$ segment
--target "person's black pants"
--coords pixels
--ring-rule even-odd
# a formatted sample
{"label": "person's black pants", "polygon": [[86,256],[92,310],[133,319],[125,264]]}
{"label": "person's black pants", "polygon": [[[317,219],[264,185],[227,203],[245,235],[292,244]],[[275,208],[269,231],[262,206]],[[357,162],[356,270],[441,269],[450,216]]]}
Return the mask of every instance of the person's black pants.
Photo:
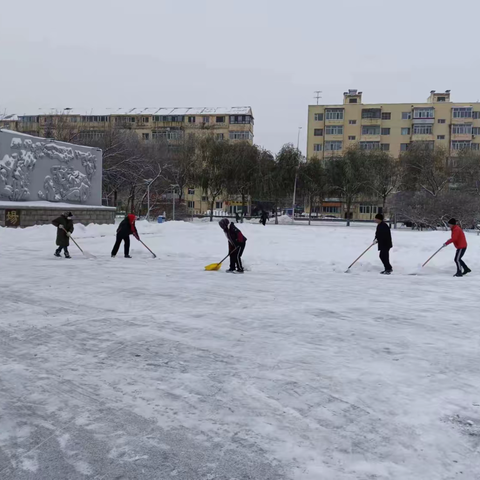
{"label": "person's black pants", "polygon": [[462,270],[464,271],[469,269],[465,263],[462,259],[466,252],[466,248],[462,248],[464,249],[457,249],[456,252],[455,257],[455,261],[457,268],[457,273],[463,273]]}
{"label": "person's black pants", "polygon": [[239,271],[243,271],[243,267],[241,259],[242,256],[246,246],[246,242],[245,242],[238,245],[237,248],[230,244],[229,246],[230,256],[230,270],[234,270],[236,269]]}
{"label": "person's black pants", "polygon": [[393,269],[390,263],[389,256],[390,249],[386,249],[380,249],[380,259],[384,265],[385,271],[391,272]]}
{"label": "person's black pants", "polygon": [[126,236],[122,236],[124,235],[117,234],[116,241],[112,251],[112,256],[116,256],[120,247],[122,240],[124,241],[124,255],[127,256],[129,255],[130,243],[130,239],[128,235]]}
{"label": "person's black pants", "polygon": [[66,255],[67,254],[69,253],[68,251],[68,247],[66,246],[64,247],[59,247],[56,249],[56,253],[59,254],[62,252],[62,249]]}

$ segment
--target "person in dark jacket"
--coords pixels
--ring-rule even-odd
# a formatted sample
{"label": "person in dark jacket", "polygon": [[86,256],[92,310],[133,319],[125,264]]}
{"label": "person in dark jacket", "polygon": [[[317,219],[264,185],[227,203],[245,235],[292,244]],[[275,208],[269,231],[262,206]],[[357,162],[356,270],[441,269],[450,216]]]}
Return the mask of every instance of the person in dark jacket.
{"label": "person in dark jacket", "polygon": [[228,219],[222,219],[219,223],[227,238],[229,247],[230,263],[230,268],[226,271],[229,273],[244,273],[242,262],[242,256],[246,246],[246,238],[238,228],[233,223],[230,223]]}
{"label": "person in dark jacket", "polygon": [[71,258],[68,250],[69,244],[69,236],[74,232],[73,217],[72,212],[65,212],[59,217],[53,220],[52,223],[57,229],[56,245],[58,246],[54,254],[56,257],[60,257],[63,249],[65,258]]}
{"label": "person in dark jacket", "polygon": [[260,222],[264,227],[269,219],[269,213],[265,211],[262,211]]}
{"label": "person in dark jacket", "polygon": [[444,245],[445,247],[453,243],[456,249],[455,259],[455,263],[457,267],[457,271],[454,277],[461,277],[471,272],[471,271],[462,259],[467,249],[467,241],[464,233],[461,227],[457,225],[457,221],[453,218],[448,221],[448,223],[451,229],[451,238]]}
{"label": "person in dark jacket", "polygon": [[381,214],[377,214],[375,218],[377,225],[375,240],[378,245],[378,249],[380,252],[380,258],[384,266],[384,271],[381,272],[382,274],[389,275],[392,273],[393,269],[390,263],[389,256],[390,250],[393,246],[390,227],[384,222],[384,216]]}
{"label": "person in dark jacket", "polygon": [[124,254],[125,258],[133,258],[129,255],[130,243],[130,235],[134,235],[134,237],[138,240],[140,239],[136,228],[135,223],[136,217],[132,214],[128,214],[125,218],[120,224],[117,230],[116,241],[111,253],[112,259],[116,256],[120,247],[122,240],[124,241]]}

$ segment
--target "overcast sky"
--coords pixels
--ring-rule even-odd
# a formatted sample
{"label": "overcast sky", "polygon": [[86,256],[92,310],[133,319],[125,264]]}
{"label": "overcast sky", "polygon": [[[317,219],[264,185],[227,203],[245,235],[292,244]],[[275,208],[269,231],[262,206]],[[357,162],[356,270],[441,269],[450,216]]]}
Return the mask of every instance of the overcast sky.
{"label": "overcast sky", "polygon": [[301,148],[306,145],[307,104],[315,103],[313,90],[323,90],[323,103],[341,103],[343,92],[351,87],[364,91],[363,102],[424,102],[432,89],[451,89],[453,101],[477,101],[480,97],[479,27],[480,1],[416,0],[144,0],[0,0],[0,111],[19,114],[34,113],[39,108],[66,108],[208,106],[252,106],[255,117],[255,139],[258,144],[276,152],[286,142],[296,143],[298,127],[302,126]]}

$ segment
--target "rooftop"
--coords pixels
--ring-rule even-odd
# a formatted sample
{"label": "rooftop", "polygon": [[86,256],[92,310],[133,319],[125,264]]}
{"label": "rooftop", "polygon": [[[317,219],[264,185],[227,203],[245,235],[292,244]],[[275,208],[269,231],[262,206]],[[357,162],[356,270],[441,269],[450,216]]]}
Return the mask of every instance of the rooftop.
{"label": "rooftop", "polygon": [[63,115],[94,116],[125,115],[160,115],[164,116],[177,115],[185,116],[190,115],[252,115],[252,108],[248,106],[242,107],[156,107],[134,108],[105,108],[101,109],[75,108],[54,108],[40,109],[17,115],[26,116]]}

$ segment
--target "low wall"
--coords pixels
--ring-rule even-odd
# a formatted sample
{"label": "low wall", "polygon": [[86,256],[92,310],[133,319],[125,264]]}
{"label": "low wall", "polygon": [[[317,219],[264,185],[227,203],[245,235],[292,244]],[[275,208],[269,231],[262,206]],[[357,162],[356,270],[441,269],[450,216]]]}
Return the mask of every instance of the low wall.
{"label": "low wall", "polygon": [[79,223],[86,225],[93,223],[96,224],[114,224],[116,208],[100,207],[96,208],[92,207],[88,209],[76,206],[72,206],[67,208],[18,206],[17,205],[10,207],[0,206],[0,226],[14,227],[28,227],[36,225],[50,224],[52,220],[56,218],[66,211],[71,211],[74,217],[73,219],[74,223]]}

